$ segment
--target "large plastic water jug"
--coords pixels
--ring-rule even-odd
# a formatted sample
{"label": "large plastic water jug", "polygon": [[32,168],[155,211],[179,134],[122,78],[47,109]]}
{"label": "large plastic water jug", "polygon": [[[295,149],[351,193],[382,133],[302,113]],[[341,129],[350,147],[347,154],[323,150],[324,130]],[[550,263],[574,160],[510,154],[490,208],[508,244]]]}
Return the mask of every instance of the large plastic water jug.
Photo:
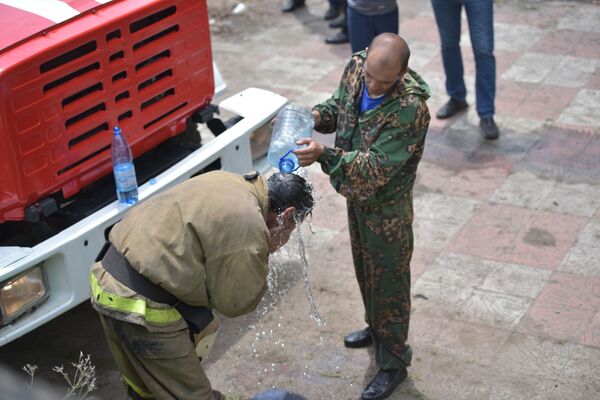
{"label": "large plastic water jug", "polygon": [[303,147],[296,144],[299,139],[311,137],[314,124],[314,120],[311,111],[305,108],[293,105],[287,105],[279,111],[276,117],[276,121],[273,128],[267,159],[270,164],[278,169],[282,173],[290,173],[299,168],[298,158],[293,151],[298,148]]}

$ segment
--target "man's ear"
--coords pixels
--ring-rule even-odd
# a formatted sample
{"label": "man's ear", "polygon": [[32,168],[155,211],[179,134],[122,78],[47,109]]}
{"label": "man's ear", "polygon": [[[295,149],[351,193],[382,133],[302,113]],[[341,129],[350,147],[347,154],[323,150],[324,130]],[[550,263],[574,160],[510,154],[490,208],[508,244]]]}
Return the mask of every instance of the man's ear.
{"label": "man's ear", "polygon": [[288,220],[293,221],[293,216],[296,210],[295,207],[289,206],[291,207],[286,208],[281,214],[280,212],[281,217],[285,220]]}

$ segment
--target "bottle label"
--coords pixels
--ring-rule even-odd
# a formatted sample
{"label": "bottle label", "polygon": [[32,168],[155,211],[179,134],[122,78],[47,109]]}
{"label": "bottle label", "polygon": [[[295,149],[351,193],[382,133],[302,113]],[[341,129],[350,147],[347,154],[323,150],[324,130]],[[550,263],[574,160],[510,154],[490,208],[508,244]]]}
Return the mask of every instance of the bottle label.
{"label": "bottle label", "polygon": [[137,188],[137,183],[134,166],[132,163],[125,163],[123,164],[119,164],[114,167],[114,171],[116,186],[118,191],[126,192]]}

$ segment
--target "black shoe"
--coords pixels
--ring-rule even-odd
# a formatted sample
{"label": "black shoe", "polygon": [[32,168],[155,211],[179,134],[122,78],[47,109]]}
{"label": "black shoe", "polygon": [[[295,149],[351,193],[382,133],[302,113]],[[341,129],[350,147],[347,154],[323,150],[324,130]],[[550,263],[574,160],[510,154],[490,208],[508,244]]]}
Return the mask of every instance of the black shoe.
{"label": "black shoe", "polygon": [[328,24],[330,28],[342,28],[346,26],[346,16],[343,14],[337,18],[329,22],[329,24]]}
{"label": "black shoe", "polygon": [[457,100],[451,98],[446,104],[439,109],[436,115],[438,119],[445,119],[449,118],[453,116],[459,112],[466,109],[469,105],[463,100]]}
{"label": "black shoe", "polygon": [[372,343],[371,329],[368,326],[367,328],[351,333],[344,337],[344,345],[349,348],[360,348],[368,346]]}
{"label": "black shoe", "polygon": [[389,396],[401,382],[405,380],[407,376],[407,371],[405,367],[401,369],[394,369],[386,370],[380,369],[379,371],[370,383],[366,387],[362,394],[362,400],[378,400],[383,399]]}
{"label": "black shoe", "polygon": [[327,37],[324,41],[328,44],[339,44],[348,43],[349,41],[348,33],[343,30],[332,36]]}
{"label": "black shoe", "polygon": [[329,20],[334,19],[340,15],[340,7],[334,7],[330,5],[330,6],[327,10],[324,15],[324,19],[327,20]]}
{"label": "black shoe", "polygon": [[499,130],[493,118],[494,117],[485,117],[480,119],[479,127],[480,125],[480,131],[483,137],[488,140],[494,140],[498,139],[499,135]]}
{"label": "black shoe", "polygon": [[289,0],[282,6],[281,11],[284,12],[291,12],[304,6],[305,4],[305,0]]}

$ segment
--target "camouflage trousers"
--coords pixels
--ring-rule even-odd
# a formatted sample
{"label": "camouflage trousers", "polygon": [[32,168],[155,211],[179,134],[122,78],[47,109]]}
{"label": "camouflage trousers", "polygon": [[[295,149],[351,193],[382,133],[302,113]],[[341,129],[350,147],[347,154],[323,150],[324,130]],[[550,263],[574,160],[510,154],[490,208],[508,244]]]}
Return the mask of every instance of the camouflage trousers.
{"label": "camouflage trousers", "polygon": [[349,227],[353,259],[357,278],[365,308],[365,318],[372,331],[377,365],[383,369],[395,369],[410,366],[412,351],[406,344],[408,334],[411,303],[410,298],[410,264],[413,248],[413,238],[412,225],[413,217],[412,192],[407,192],[392,202],[368,207],[361,207],[348,202]]}

